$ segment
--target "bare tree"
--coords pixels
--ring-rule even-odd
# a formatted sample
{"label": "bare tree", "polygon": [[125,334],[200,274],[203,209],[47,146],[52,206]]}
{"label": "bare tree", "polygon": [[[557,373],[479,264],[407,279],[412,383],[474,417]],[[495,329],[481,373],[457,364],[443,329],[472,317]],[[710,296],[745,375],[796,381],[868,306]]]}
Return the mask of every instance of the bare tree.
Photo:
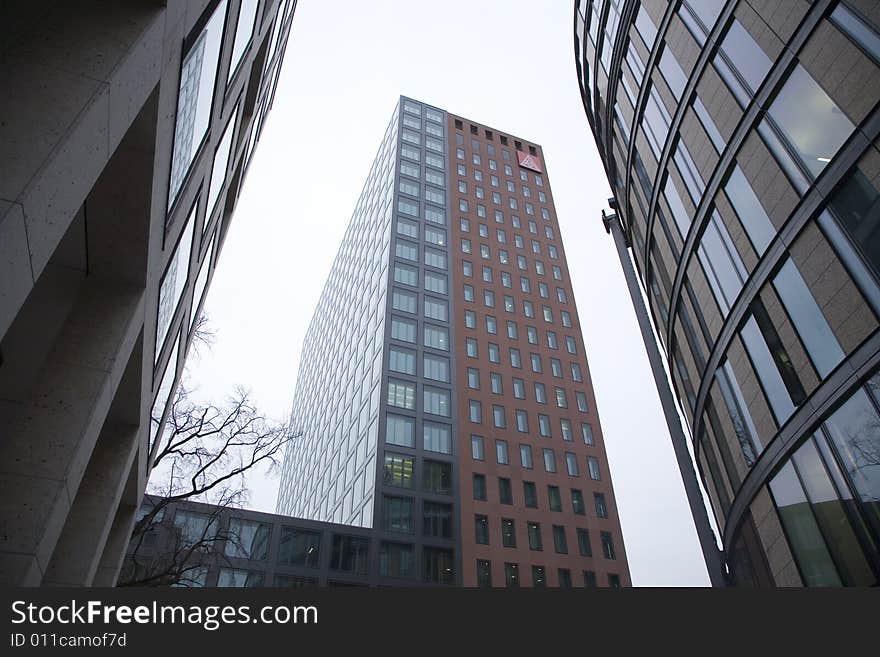
{"label": "bare tree", "polygon": [[[225,508],[242,506],[248,500],[247,475],[259,471],[271,473],[279,467],[286,445],[296,437],[287,425],[271,421],[262,414],[251,401],[248,391],[240,387],[221,405],[196,403],[191,391],[182,380],[173,400],[161,444],[152,464],[153,477],[147,491],[157,496],[151,508],[143,510],[134,527],[127,565],[120,577],[119,586],[183,585],[194,584],[198,572],[204,565],[223,558],[222,545],[239,538],[222,529],[220,515]],[[159,526],[167,506],[186,501],[197,501],[215,505],[201,528]],[[156,532],[175,532],[159,553],[149,548],[156,542]]]}

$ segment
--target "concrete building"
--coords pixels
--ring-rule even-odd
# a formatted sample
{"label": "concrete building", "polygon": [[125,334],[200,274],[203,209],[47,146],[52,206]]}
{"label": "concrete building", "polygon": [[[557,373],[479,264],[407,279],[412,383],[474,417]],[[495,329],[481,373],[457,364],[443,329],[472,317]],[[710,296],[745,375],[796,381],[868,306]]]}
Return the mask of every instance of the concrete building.
{"label": "concrete building", "polygon": [[305,338],[291,417],[292,428],[303,435],[287,449],[277,512],[314,520],[371,528],[380,545],[370,556],[369,577],[468,586],[629,586],[630,580],[603,440],[543,152],[538,145],[403,96],[390,121]]}
{"label": "concrete building", "polygon": [[8,585],[110,585],[115,582],[150,470],[150,456],[160,441],[166,406],[181,373],[191,338],[261,127],[272,102],[296,0],[45,1],[6,1],[0,10],[3,39],[0,111],[0,485],[0,581]]}
{"label": "concrete building", "polygon": [[[877,237],[880,218],[880,4],[866,0],[765,2],[756,0],[575,0],[573,25],[576,70],[584,107],[613,195],[605,226],[614,235],[641,326],[713,583],[743,586],[877,586],[880,575],[880,331],[880,263]],[[721,554],[716,547],[693,470],[695,464],[720,533]],[[673,397],[689,433],[691,460]]]}

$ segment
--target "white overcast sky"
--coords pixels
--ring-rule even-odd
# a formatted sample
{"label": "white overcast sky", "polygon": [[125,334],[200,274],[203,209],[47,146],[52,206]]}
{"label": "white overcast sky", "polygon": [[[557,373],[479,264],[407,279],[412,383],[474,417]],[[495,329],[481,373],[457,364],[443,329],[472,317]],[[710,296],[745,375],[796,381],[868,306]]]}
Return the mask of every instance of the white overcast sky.
{"label": "white overcast sky", "polygon": [[[397,99],[403,94],[543,145],[583,331],[633,580],[636,586],[705,586],[708,580],[631,304],[611,237],[605,233],[599,216],[610,194],[579,96],[573,59],[572,0],[445,0],[441,3],[418,0],[329,1],[299,0],[275,100],[252,163],[205,305],[218,336],[214,349],[200,357],[190,354],[189,378],[203,396],[221,401],[238,383],[251,389],[254,402],[271,417],[286,418],[292,401],[302,339],[339,244]],[[278,478],[251,476],[250,508],[274,513]]]}

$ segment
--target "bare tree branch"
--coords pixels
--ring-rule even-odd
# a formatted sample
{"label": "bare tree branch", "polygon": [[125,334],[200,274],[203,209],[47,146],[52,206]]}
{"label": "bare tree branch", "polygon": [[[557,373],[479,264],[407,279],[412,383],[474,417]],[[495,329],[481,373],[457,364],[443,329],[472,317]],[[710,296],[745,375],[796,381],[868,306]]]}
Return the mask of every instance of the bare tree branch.
{"label": "bare tree branch", "polygon": [[[195,576],[201,566],[223,557],[222,546],[224,542],[238,540],[220,528],[220,513],[226,508],[243,506],[248,496],[247,475],[256,469],[272,474],[280,465],[286,445],[298,436],[286,424],[273,421],[262,414],[251,401],[249,391],[240,387],[222,404],[201,404],[194,400],[191,389],[181,381],[171,405],[162,441],[152,465],[154,475],[147,490],[156,497],[153,506],[142,510],[142,515],[134,525],[126,572],[122,572],[118,586],[184,585],[195,582]],[[199,537],[185,536],[185,529],[162,520],[169,505],[186,501],[198,501],[214,505],[211,517]],[[174,545],[157,555],[151,545],[171,531]],[[213,336],[213,332],[201,321],[203,335]]]}

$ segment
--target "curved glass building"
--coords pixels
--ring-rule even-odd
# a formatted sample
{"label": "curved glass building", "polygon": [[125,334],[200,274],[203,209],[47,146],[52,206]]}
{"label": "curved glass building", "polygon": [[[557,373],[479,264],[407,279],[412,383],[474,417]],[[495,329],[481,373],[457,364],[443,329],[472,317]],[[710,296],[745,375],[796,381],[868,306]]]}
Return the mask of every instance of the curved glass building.
{"label": "curved glass building", "polygon": [[575,0],[573,24],[577,75],[584,106],[614,196],[612,203],[649,306],[651,318],[693,446],[694,459],[721,534],[726,578],[738,586],[872,586],[880,575],[880,343],[877,318],[880,311],[880,4],[872,0],[815,1],[719,0]]}

